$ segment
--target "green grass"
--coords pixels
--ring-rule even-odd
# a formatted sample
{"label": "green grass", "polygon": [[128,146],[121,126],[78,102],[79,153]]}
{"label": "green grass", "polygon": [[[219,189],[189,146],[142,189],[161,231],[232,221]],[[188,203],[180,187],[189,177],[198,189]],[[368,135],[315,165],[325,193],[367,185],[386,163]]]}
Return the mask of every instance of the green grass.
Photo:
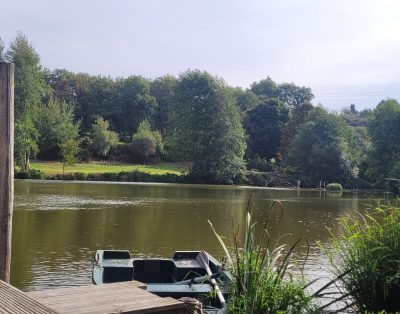
{"label": "green grass", "polygon": [[[112,173],[127,172],[138,171],[151,174],[156,174],[160,175],[169,173],[179,175],[186,173],[183,165],[179,164],[166,164],[168,163],[149,165],[139,165],[108,162],[90,162],[88,163],[78,163],[73,166],[67,166],[65,169],[65,174],[69,173],[80,172],[88,174],[91,173]],[[30,169],[33,170],[38,170],[47,175],[63,174],[63,168],[62,163],[49,161],[50,162],[38,161],[32,161]]]}

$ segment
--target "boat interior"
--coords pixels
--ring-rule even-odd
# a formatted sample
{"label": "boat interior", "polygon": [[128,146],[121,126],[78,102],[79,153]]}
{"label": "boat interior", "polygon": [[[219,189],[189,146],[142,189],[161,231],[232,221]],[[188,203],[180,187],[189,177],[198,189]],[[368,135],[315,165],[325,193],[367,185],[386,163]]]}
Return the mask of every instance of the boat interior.
{"label": "boat interior", "polygon": [[[103,260],[127,259],[131,259],[130,267],[120,267],[117,265],[103,268],[103,282],[106,283],[135,280],[145,283],[175,283],[199,277],[206,275],[206,270],[200,266],[196,259],[198,252],[176,252],[173,259],[156,258],[132,259],[129,254],[125,255],[109,251],[104,253]],[[209,265],[212,272],[217,274],[220,270],[219,267],[212,261],[210,261]]]}

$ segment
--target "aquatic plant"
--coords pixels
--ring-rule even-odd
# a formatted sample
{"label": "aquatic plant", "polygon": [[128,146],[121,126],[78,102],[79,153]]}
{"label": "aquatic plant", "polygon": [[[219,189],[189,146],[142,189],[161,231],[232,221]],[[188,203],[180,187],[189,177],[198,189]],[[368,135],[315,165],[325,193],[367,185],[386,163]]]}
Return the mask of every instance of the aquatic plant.
{"label": "aquatic plant", "polygon": [[336,191],[339,192],[343,191],[343,188],[341,184],[339,183],[330,183],[326,186],[326,190],[336,192]]}
{"label": "aquatic plant", "polygon": [[239,234],[239,228],[232,227],[233,232],[231,238],[233,247],[229,248],[210,222],[211,227],[225,252],[233,279],[229,288],[230,292],[227,308],[227,313],[309,313],[314,312],[313,297],[308,293],[306,280],[301,276],[295,276],[289,270],[289,264],[294,248],[299,244],[300,240],[288,249],[283,245],[271,245],[269,234],[270,214],[274,207],[278,206],[281,211],[284,209],[280,201],[275,201],[268,210],[267,217],[263,225],[263,230],[259,239],[256,239],[255,232],[256,221],[254,222],[249,202],[247,208],[244,243],[241,245]]}
{"label": "aquatic plant", "polygon": [[344,232],[338,236],[334,236],[333,249],[329,254],[332,267],[345,293],[350,295],[352,301],[351,305],[357,312],[374,312],[385,311],[389,313],[400,312],[400,208],[388,206],[380,206],[362,215],[348,215],[341,219],[341,224]]}

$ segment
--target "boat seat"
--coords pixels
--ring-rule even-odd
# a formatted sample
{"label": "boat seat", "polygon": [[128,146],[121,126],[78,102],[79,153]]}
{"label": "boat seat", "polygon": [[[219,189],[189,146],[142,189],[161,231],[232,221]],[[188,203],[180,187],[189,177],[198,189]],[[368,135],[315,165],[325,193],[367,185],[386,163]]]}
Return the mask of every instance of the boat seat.
{"label": "boat seat", "polygon": [[151,284],[147,286],[147,291],[156,294],[160,296],[166,296],[181,297],[185,296],[192,297],[202,294],[211,294],[213,288],[208,284],[195,284],[191,285],[185,284]]}

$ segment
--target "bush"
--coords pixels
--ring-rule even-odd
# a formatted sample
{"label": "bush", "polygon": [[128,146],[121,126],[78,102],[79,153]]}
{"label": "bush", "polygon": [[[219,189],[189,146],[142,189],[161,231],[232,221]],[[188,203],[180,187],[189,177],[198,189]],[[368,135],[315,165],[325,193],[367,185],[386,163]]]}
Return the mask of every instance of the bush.
{"label": "bush", "polygon": [[359,215],[349,215],[340,220],[343,228],[343,234],[335,238],[330,258],[335,275],[339,278],[346,293],[348,293],[354,301],[354,306],[359,313],[385,311],[389,313],[396,313],[400,311],[400,236],[400,208],[388,207],[381,206],[363,215],[361,220]]}
{"label": "bush", "polygon": [[14,176],[17,179],[46,179],[46,176],[38,170],[30,170],[28,171],[24,171],[16,172]]}
{"label": "bush", "polygon": [[83,181],[87,180],[87,175],[88,177],[87,173],[79,172],[75,172],[73,175],[75,179],[75,180],[79,180]]}
{"label": "bush", "polygon": [[334,192],[339,192],[343,191],[343,188],[341,184],[337,183],[330,183],[326,186],[326,190]]}

